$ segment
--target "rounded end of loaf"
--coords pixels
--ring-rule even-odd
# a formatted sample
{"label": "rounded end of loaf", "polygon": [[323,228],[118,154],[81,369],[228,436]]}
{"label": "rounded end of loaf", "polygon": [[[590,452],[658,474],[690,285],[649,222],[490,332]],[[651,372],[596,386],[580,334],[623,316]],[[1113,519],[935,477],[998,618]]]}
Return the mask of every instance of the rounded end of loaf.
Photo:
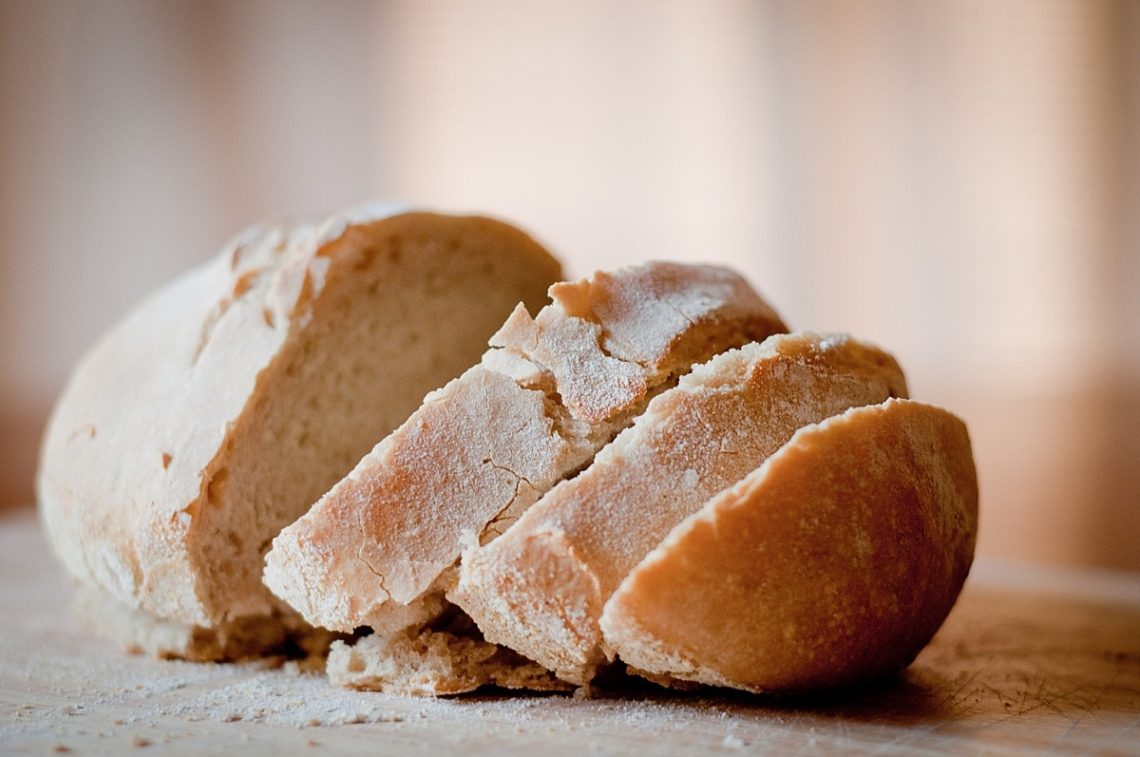
{"label": "rounded end of loaf", "polygon": [[858,408],[802,429],[757,470],[682,523],[628,576],[606,606],[601,623],[608,651],[647,676],[766,692],[793,693],[849,686],[890,675],[908,665],[933,636],[953,606],[971,565],[976,535],[978,490],[969,438],[963,422],[944,410],[912,401],[891,399],[879,405]]}

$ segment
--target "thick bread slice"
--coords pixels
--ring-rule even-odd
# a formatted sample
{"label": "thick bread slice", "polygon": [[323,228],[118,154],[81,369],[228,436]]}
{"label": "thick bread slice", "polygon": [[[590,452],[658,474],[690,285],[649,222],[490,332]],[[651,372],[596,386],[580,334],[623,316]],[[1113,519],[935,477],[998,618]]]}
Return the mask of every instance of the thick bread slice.
{"label": "thick bread slice", "polygon": [[490,539],[565,476],[581,468],[662,389],[693,362],[784,328],[777,315],[737,274],[719,267],[652,263],[551,287],[552,303],[533,319],[522,308],[515,311],[494,338],[481,363],[430,396],[409,420],[380,444],[302,518],[279,534],[266,560],[265,583],[313,624],[345,632],[362,626],[393,628],[391,613],[406,614],[405,606],[439,594],[465,544]]}
{"label": "thick bread slice", "polygon": [[605,602],[629,572],[680,522],[701,507],[711,496],[740,480],[787,441],[801,427],[858,406],[906,395],[905,380],[896,362],[886,353],[843,336],[781,335],[722,354],[685,376],[677,387],[656,397],[636,423],[605,448],[585,472],[553,489],[497,540],[464,554],[458,585],[448,597],[471,615],[488,641],[505,645],[551,669],[568,682],[587,683],[603,656],[599,620]]}
{"label": "thick bread slice", "polygon": [[601,623],[608,647],[631,666],[656,679],[675,679],[758,691],[793,692],[846,685],[888,675],[907,665],[931,638],[954,603],[972,562],[977,523],[978,488],[967,429],[959,419],[940,409],[910,401],[890,400],[879,406],[859,408],[798,431],[791,441],[739,484],[721,493],[679,526],[624,580],[606,605]]}
{"label": "thick bread slice", "polygon": [[520,300],[537,309],[549,284],[559,276],[559,265],[540,245],[512,226],[484,218],[448,216],[375,207],[352,211],[315,226],[250,231],[236,239],[218,258],[174,282],[138,307],[82,361],[56,408],[45,441],[38,483],[42,517],[56,552],[74,575],[126,605],[184,625],[186,633],[225,626],[250,616],[274,617],[278,603],[260,582],[262,558],[276,532],[299,515],[417,406],[425,392],[454,376],[480,354],[487,338]]}

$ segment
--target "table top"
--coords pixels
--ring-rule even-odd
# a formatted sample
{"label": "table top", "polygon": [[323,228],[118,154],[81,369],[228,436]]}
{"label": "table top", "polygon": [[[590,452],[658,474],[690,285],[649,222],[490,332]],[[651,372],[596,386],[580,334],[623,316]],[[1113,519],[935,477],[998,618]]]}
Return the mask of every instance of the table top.
{"label": "table top", "polygon": [[674,694],[645,685],[591,696],[486,694],[449,699],[408,699],[332,688],[319,674],[262,665],[204,665],[127,655],[112,642],[91,638],[70,620],[68,580],[51,556],[32,512],[24,511],[0,516],[0,754],[119,754],[137,749],[166,754],[318,752],[393,754],[459,752],[470,755],[540,753],[625,754],[639,750],[660,754],[767,752],[780,754],[851,753],[906,754],[1048,752],[1140,755],[1140,576],[981,564],[976,567],[956,607],[932,643],[900,678],[873,689],[806,700],[786,700],[710,690]]}

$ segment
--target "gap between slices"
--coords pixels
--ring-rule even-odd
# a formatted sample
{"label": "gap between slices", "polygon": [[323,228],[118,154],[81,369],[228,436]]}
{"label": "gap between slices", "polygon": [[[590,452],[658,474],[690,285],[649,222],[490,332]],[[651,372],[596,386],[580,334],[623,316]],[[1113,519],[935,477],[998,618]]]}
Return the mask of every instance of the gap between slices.
{"label": "gap between slices", "polygon": [[588,469],[551,490],[498,539],[465,552],[457,585],[447,596],[474,619],[487,640],[510,648],[554,671],[562,680],[585,685],[605,658],[599,621],[605,603],[627,575],[678,524],[722,490],[745,477],[803,427],[855,407],[906,396],[905,378],[895,360],[883,351],[844,336],[779,335],[721,354],[684,376],[677,386],[654,398],[643,415],[598,454]]}

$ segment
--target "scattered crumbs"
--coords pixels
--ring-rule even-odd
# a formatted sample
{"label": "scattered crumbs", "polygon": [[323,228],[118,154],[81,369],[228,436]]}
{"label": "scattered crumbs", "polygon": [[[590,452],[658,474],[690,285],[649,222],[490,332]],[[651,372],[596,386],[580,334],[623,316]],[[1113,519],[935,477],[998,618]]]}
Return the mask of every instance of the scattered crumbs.
{"label": "scattered crumbs", "polygon": [[131,742],[131,746],[135,748],[143,748],[151,745],[151,741],[145,737],[139,736],[135,736]]}
{"label": "scattered crumbs", "polygon": [[725,736],[722,742],[723,747],[731,749],[743,749],[746,745],[744,741],[735,735],[730,733]]}
{"label": "scattered crumbs", "polygon": [[311,747],[316,747],[320,745],[320,742],[317,741],[313,739],[308,739],[306,742],[306,746]]}

